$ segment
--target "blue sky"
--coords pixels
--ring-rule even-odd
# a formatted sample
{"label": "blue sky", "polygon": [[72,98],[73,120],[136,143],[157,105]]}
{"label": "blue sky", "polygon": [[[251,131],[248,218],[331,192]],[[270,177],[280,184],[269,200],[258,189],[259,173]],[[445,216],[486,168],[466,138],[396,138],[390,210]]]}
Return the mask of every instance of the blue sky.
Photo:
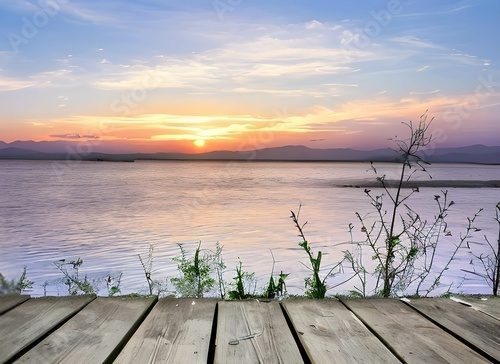
{"label": "blue sky", "polygon": [[47,140],[91,138],[106,143],[120,143],[131,148],[162,150],[189,150],[194,144],[207,149],[260,147],[290,144],[303,144],[315,147],[346,147],[368,148],[383,146],[400,128],[400,122],[416,118],[427,109],[435,117],[436,145],[498,144],[500,129],[497,117],[500,107],[499,37],[500,1],[366,1],[360,2],[344,1],[259,1],[237,0],[177,1],[150,1],[2,0],[0,4],[0,139],[11,141],[19,139]]}

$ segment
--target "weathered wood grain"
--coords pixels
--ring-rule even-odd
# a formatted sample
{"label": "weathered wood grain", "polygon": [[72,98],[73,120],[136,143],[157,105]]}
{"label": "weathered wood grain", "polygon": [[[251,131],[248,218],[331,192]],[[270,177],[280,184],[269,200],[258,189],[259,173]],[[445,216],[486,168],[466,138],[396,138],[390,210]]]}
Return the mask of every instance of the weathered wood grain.
{"label": "weathered wood grain", "polygon": [[411,300],[409,304],[420,312],[433,320],[447,329],[455,335],[490,356],[496,360],[500,360],[500,321],[495,319],[475,310],[472,310],[461,304],[448,299],[417,299]]}
{"label": "weathered wood grain", "polygon": [[81,296],[79,297],[69,297],[59,298],[53,297],[33,298],[7,312],[0,317],[0,362],[4,362],[10,360],[23,351],[32,345],[38,340],[80,310],[87,304],[95,298],[91,296]]}
{"label": "weathered wood grain", "polygon": [[460,301],[463,301],[470,305],[473,308],[499,320],[500,320],[500,297],[489,296],[484,298],[468,297],[459,297]]}
{"label": "weathered wood grain", "polygon": [[217,300],[178,299],[160,299],[148,316],[131,338],[114,363],[207,363],[212,328]]}
{"label": "weathered wood grain", "polygon": [[0,315],[1,315],[15,307],[24,302],[30,298],[30,296],[26,295],[25,295],[6,294],[8,295],[0,295]]}
{"label": "weathered wood grain", "polygon": [[[243,302],[219,302],[215,356],[215,363],[299,363],[303,363],[299,349],[287,324],[279,303],[275,302],[241,301]],[[254,333],[261,335],[245,340],[241,340],[235,346],[228,343],[233,340]]]}
{"label": "weathered wood grain", "polygon": [[391,299],[362,299],[358,300],[345,300],[344,303],[389,346],[407,363],[481,363],[487,361],[473,350],[400,301]]}
{"label": "weathered wood grain", "polygon": [[398,359],[348,310],[339,301],[329,300],[305,300],[303,301],[289,301],[283,304],[288,315],[312,363],[399,363]]}
{"label": "weathered wood grain", "polygon": [[[214,359],[214,363],[302,363],[304,358],[314,363],[387,363],[403,361],[410,363],[438,362],[467,363],[498,362],[500,346],[500,320],[494,318],[499,300],[490,298],[486,301],[468,299],[475,309],[448,299],[427,299],[411,300],[408,305],[400,301],[387,299],[347,300],[343,304],[334,300],[307,300],[287,301],[282,304],[287,314],[283,314],[279,303],[254,301],[222,302],[212,300],[162,299],[155,306],[156,298],[98,298],[81,296],[71,297],[29,299],[0,315],[0,363],[16,360],[22,363],[106,363],[114,360],[118,363],[205,363]],[[219,305],[215,348],[211,344],[215,305]],[[252,333],[262,335],[230,345],[230,341]],[[286,320],[286,315],[291,320],[292,332]],[[0,305],[9,306],[0,296]]]}
{"label": "weathered wood grain", "polygon": [[145,315],[156,300],[155,298],[128,298],[115,297],[111,298],[98,298],[88,305],[72,318],[19,359],[18,363],[83,363],[88,364],[106,362],[113,359],[124,343],[140,324]]}

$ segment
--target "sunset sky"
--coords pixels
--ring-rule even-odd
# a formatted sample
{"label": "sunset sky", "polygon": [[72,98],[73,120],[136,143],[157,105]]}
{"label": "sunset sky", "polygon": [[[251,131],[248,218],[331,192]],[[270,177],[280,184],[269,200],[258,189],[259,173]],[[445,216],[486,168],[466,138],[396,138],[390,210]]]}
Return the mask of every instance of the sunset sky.
{"label": "sunset sky", "polygon": [[356,2],[350,1],[179,0],[169,1],[153,0],[131,1],[105,0],[0,0],[0,140],[11,142],[17,140],[75,140],[118,145],[125,151],[206,151],[220,149],[242,150],[296,144],[319,148],[349,147],[367,149],[386,146],[389,138],[400,132],[401,121],[415,120],[427,109],[436,119],[433,130],[438,146],[457,146],[475,144],[500,145],[500,2],[493,0],[439,1],[393,0]]}

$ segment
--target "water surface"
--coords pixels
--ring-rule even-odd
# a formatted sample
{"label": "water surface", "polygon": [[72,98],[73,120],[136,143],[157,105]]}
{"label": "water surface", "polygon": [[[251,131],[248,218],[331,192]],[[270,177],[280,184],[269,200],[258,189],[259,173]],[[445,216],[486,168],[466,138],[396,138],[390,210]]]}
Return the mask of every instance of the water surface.
{"label": "water surface", "polygon": [[[306,262],[304,253],[298,246],[299,238],[288,215],[302,203],[302,220],[307,221],[306,234],[314,249],[323,251],[325,267],[334,264],[347,246],[334,247],[349,240],[348,223],[356,223],[355,211],[365,214],[372,210],[361,188],[335,187],[345,182],[373,179],[368,163],[220,162],[144,161],[132,163],[42,161],[0,161],[0,271],[11,279],[27,265],[30,278],[36,283],[31,294],[42,294],[42,282],[49,281],[48,292],[52,294],[65,293],[55,280],[60,277],[52,261],[80,257],[84,259],[83,271],[95,277],[110,272],[123,272],[122,292],[145,291],[145,284],[137,254],[145,254],[150,243],[155,245],[154,266],[156,279],[175,276],[176,270],[171,258],[178,254],[178,242],[191,249],[201,240],[206,248],[213,248],[218,241],[224,246],[224,257],[230,271],[240,258],[247,270],[256,272],[261,287],[265,284],[272,265],[271,248],[276,259],[275,270],[291,273],[288,284],[290,292],[301,293],[307,271],[298,261]],[[477,219],[477,226],[482,229],[473,240],[482,241],[484,233],[494,242],[498,234],[493,218],[495,205],[500,199],[499,188],[449,188],[449,198],[455,202],[448,219],[453,236],[444,242],[445,246],[438,258],[443,261],[466,224],[466,218],[482,207],[486,210]],[[462,165],[431,165],[430,172],[435,180],[500,180],[500,166]],[[422,216],[431,218],[436,210],[433,196],[443,188],[421,188],[421,192],[409,201]],[[464,252],[462,259],[452,266],[447,281],[459,282],[464,274],[460,269],[467,266],[468,258]],[[466,279],[458,290],[468,292],[488,292],[487,286],[480,280]],[[393,179],[398,177],[398,165],[379,164],[377,168]],[[357,223],[354,237],[360,237]],[[227,277],[231,278],[235,272],[229,271]],[[352,288],[348,284],[339,290]],[[424,174],[419,179],[429,179]]]}

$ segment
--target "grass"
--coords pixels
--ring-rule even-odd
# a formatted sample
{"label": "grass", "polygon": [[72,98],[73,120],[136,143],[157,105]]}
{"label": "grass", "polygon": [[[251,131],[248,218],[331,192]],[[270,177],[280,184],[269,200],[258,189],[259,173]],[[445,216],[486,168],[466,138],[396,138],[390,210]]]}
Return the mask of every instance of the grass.
{"label": "grass", "polygon": [[321,299],[325,297],[327,291],[326,280],[333,274],[334,270],[342,265],[342,262],[338,263],[332,268],[322,277],[321,276],[322,253],[320,250],[315,256],[310,245],[305,236],[304,229],[307,224],[307,221],[301,225],[300,220],[300,216],[301,206],[299,206],[297,213],[291,210],[291,218],[295,226],[299,233],[299,237],[301,238],[301,242],[299,242],[299,246],[304,250],[307,255],[310,265],[305,267],[311,271],[311,276],[306,278],[305,279],[305,295],[310,298]]}
{"label": "grass", "polygon": [[20,294],[27,289],[32,288],[33,282],[27,278],[27,267],[24,267],[20,277],[16,279],[8,280],[0,273],[0,294]]}
{"label": "grass", "polygon": [[195,250],[193,257],[189,258],[183,247],[179,244],[181,255],[172,259],[177,265],[177,269],[179,273],[178,277],[171,278],[171,282],[174,286],[176,290],[181,296],[201,298],[215,286],[216,280],[212,277],[215,270],[214,262],[216,258],[211,255],[210,252],[201,250],[201,241]]}

